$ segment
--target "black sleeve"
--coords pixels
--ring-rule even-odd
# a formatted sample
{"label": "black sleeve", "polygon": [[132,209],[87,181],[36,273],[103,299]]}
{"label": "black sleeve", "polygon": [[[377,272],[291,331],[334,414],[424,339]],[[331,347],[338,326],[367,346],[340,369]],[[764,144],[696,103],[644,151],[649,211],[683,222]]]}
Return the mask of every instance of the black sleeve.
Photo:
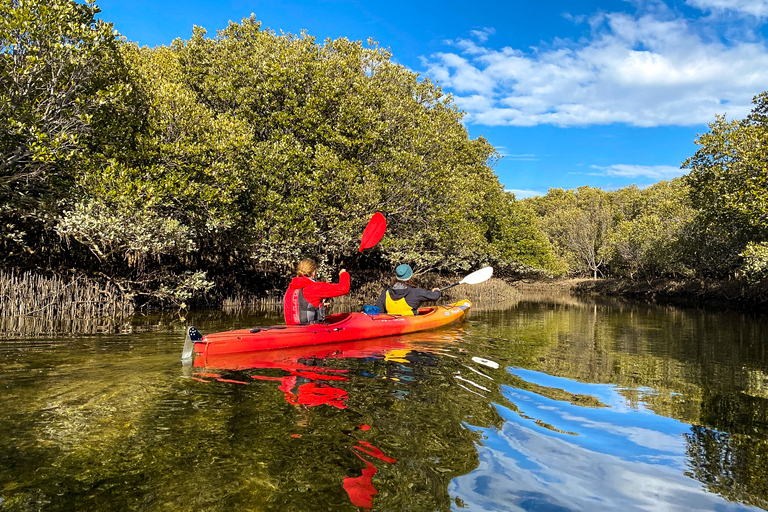
{"label": "black sleeve", "polygon": [[387,289],[384,289],[377,301],[376,305],[379,309],[380,313],[386,313],[386,295]]}
{"label": "black sleeve", "polygon": [[413,308],[418,308],[422,302],[431,301],[436,301],[441,297],[442,293],[439,291],[430,291],[419,288],[413,288],[408,294],[406,298],[406,302]]}

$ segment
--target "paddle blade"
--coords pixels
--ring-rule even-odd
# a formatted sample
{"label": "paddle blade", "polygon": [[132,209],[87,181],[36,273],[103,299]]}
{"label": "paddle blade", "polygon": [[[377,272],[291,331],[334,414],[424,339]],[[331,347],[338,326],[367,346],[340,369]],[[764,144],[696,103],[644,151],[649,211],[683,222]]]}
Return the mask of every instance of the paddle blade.
{"label": "paddle blade", "polygon": [[386,230],[386,219],[380,212],[376,212],[372,217],[363,233],[359,252],[361,252],[365,249],[373,247],[381,240]]}
{"label": "paddle blade", "polygon": [[201,340],[202,336],[199,332],[194,326],[191,326],[186,329],[185,341],[184,345],[181,359],[188,362],[192,360],[194,348],[194,343]]}
{"label": "paddle blade", "polygon": [[478,284],[487,281],[492,276],[493,272],[493,267],[488,266],[474,272],[466,276],[459,284]]}

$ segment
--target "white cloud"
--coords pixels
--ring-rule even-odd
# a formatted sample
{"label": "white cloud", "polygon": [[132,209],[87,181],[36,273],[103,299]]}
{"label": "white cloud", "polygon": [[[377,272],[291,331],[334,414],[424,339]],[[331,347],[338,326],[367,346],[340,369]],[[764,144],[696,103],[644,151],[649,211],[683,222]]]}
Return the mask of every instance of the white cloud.
{"label": "white cloud", "polygon": [[545,193],[537,191],[532,190],[514,189],[505,189],[506,192],[514,193],[516,199],[518,200],[533,197],[545,195]]}
{"label": "white cloud", "polygon": [[454,101],[459,108],[468,111],[483,111],[492,108],[493,103],[491,98],[478,94],[461,97],[454,97]]}
{"label": "white cloud", "polygon": [[495,84],[492,78],[476,67],[467,59],[459,55],[451,53],[440,53],[435,56],[441,61],[441,66],[435,67],[430,64],[427,74],[442,82],[442,85],[447,86],[458,92],[477,92],[483,94],[489,94],[493,91]]}
{"label": "white cloud", "polygon": [[768,16],[768,0],[687,0],[686,3],[687,4],[704,11],[733,11],[761,18]]}
{"label": "white cloud", "polygon": [[507,146],[499,145],[494,147],[502,158],[515,161],[539,161],[540,159],[537,154],[531,153],[527,153],[517,154],[509,153]]}
{"label": "white cloud", "polygon": [[[591,36],[580,41],[554,40],[551,45],[523,50],[509,47],[495,48],[488,44],[489,30],[453,42],[454,52],[437,53],[423,60],[427,74],[453,93],[457,105],[467,112],[466,121],[473,124],[527,126],[543,124],[570,126],[618,123],[644,127],[667,125],[688,126],[713,122],[716,114],[724,114],[731,118],[743,118],[751,109],[751,99],[768,86],[768,48],[753,29],[735,30],[732,24],[725,29],[713,18],[687,19],[668,9],[664,3],[649,2],[650,11],[636,13],[599,13],[586,21],[591,26]],[[768,8],[768,0],[687,0],[693,5],[714,9],[721,1],[741,11],[759,13]],[[570,17],[575,23],[582,19]]]}
{"label": "white cloud", "polygon": [[495,29],[491,27],[485,27],[480,30],[473,30],[469,33],[480,42],[486,42],[489,36],[495,34]]}
{"label": "white cloud", "polygon": [[668,180],[681,176],[687,172],[679,167],[669,166],[651,166],[633,165],[617,164],[606,167],[590,166],[594,169],[601,171],[593,174],[616,177],[633,178],[631,179],[642,177],[657,180]]}

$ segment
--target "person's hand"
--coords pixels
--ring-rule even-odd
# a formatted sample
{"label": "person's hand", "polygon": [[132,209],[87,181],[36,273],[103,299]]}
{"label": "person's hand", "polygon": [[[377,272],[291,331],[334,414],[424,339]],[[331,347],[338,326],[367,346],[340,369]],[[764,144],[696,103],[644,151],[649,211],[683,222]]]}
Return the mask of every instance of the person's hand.
{"label": "person's hand", "polygon": [[342,268],[339,273],[340,276],[343,273],[347,272],[346,269]]}
{"label": "person's hand", "polygon": [[440,288],[436,288],[438,287],[434,288],[431,290],[434,292],[439,292],[440,290]]}

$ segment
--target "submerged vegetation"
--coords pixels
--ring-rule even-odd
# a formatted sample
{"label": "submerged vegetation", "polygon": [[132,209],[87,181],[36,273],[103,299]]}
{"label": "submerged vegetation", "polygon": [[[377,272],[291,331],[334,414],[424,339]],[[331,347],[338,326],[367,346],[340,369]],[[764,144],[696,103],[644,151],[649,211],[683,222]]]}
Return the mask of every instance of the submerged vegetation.
{"label": "submerged vegetation", "polygon": [[608,192],[587,187],[570,190],[552,189],[546,196],[519,201],[502,187],[492,169],[499,155],[484,138],[470,139],[454,102],[437,85],[394,62],[390,53],[373,41],[325,40],[270,31],[252,16],[210,35],[197,27],[190,38],[152,49],[130,43],[97,17],[98,7],[69,0],[2,0],[0,25],[0,267],[49,276],[77,274],[118,290],[121,298],[135,305],[219,305],[228,297],[263,296],[283,287],[299,257],[314,256],[331,276],[355,249],[371,213],[381,211],[388,220],[387,236],[360,261],[361,269],[385,273],[404,260],[421,271],[458,274],[490,264],[503,279],[588,275],[641,281],[663,277],[741,279],[760,287],[768,278],[767,94],[757,95],[752,115],[738,122],[718,118],[698,141],[701,149],[685,163],[689,175],[642,190],[634,187]]}
{"label": "submerged vegetation", "polygon": [[110,284],[103,285],[97,281],[85,279],[82,275],[69,277],[56,276],[49,278],[29,272],[19,274],[0,270],[0,317],[27,316],[53,317],[58,316],[68,317],[91,316],[121,316],[133,313],[133,303],[116,287]]}

